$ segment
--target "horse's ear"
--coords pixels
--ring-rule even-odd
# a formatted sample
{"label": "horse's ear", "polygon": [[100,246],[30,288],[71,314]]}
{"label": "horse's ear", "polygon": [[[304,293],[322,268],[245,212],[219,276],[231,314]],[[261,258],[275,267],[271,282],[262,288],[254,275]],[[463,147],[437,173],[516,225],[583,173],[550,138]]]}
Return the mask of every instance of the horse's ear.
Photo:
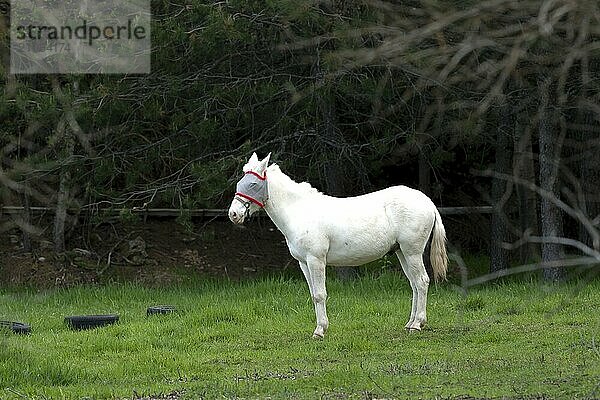
{"label": "horse's ear", "polygon": [[270,152],[262,161],[261,160],[257,169],[259,170],[257,172],[261,173],[265,171],[267,169],[271,154]]}
{"label": "horse's ear", "polygon": [[271,154],[271,152],[268,153],[268,154],[262,162],[264,163],[266,169],[266,167],[267,167],[270,160]]}
{"label": "horse's ear", "polygon": [[259,164],[259,161],[256,153],[254,152],[248,161],[243,167],[243,172],[247,172],[252,170],[256,168]]}
{"label": "horse's ear", "polygon": [[256,152],[254,152],[250,158],[248,162],[248,164],[255,164],[259,162]]}

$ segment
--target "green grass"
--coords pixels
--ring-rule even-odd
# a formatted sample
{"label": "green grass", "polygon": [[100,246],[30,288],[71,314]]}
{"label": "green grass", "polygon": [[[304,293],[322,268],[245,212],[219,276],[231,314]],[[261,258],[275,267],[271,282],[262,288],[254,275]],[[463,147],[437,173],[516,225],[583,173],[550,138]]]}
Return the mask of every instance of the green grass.
{"label": "green grass", "polygon": [[[449,285],[431,286],[428,313],[430,327],[417,335],[404,332],[410,305],[410,291],[404,277],[389,271],[378,277],[363,277],[351,283],[328,281],[330,329],[324,341],[311,340],[315,317],[304,281],[268,279],[240,283],[212,282],[173,288],[152,289],[131,285],[77,288],[42,292],[0,289],[0,318],[30,322],[34,331],[29,337],[0,332],[0,399],[37,398],[41,399],[124,398],[180,392],[184,398],[399,398],[448,398],[470,396],[478,398],[600,398],[600,282],[551,286],[521,282],[493,284],[470,291],[466,297]],[[122,318],[117,325],[89,331],[73,332],[62,323],[65,315],[118,312]],[[146,306],[171,303],[183,311],[179,315],[145,318]]]}

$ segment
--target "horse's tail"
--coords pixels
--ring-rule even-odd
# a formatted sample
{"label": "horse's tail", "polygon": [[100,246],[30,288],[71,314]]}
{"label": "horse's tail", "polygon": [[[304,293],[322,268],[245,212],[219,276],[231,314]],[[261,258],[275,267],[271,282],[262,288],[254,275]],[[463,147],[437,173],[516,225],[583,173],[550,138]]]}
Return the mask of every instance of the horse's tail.
{"label": "horse's tail", "polygon": [[430,257],[435,281],[445,280],[446,278],[447,267],[448,261],[446,249],[446,233],[438,210],[435,207],[435,218],[431,244]]}

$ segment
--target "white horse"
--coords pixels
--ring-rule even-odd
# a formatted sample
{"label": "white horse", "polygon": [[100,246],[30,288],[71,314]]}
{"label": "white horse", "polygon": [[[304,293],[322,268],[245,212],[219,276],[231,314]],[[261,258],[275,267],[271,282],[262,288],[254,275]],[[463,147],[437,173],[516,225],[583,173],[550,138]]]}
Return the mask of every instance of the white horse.
{"label": "white horse", "polygon": [[429,278],[425,269],[422,256],[428,239],[433,231],[430,257],[435,279],[445,279],[447,263],[445,230],[439,212],[431,200],[422,192],[403,186],[396,186],[357,197],[341,198],[330,197],[319,192],[307,183],[297,183],[284,174],[276,164],[268,165],[270,154],[260,162],[255,152],[243,168],[245,175],[238,183],[236,193],[229,210],[229,219],[236,224],[243,224],[246,218],[262,207],[277,227],[284,235],[291,254],[299,263],[308,284],[315,310],[317,325],[312,338],[323,338],[329,324],[326,309],[327,295],[325,281],[325,266],[358,266],[380,258],[391,251],[395,252],[410,283],[412,290],[412,309],[409,320],[405,327],[408,331],[420,331],[426,322],[426,307]]}

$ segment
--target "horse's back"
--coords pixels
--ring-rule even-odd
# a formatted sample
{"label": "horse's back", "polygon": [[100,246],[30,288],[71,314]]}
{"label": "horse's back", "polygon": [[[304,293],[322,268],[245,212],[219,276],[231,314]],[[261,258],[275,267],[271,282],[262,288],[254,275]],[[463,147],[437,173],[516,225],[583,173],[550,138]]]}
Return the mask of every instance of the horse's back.
{"label": "horse's back", "polygon": [[394,186],[388,188],[358,196],[341,198],[323,196],[328,200],[326,210],[332,210],[351,211],[361,213],[372,214],[376,214],[384,210],[390,219],[390,223],[406,223],[414,219],[420,220],[425,216],[429,216],[434,217],[434,213],[435,206],[429,197],[420,191],[406,186]]}
{"label": "horse's back", "polygon": [[397,243],[408,243],[416,241],[416,248],[420,248],[424,238],[425,243],[433,225],[435,207],[429,198],[420,191],[403,186],[396,186],[354,197],[339,198],[323,196],[312,204],[307,203],[307,211],[313,216],[306,219],[311,225],[305,232],[324,237],[328,244],[328,265],[359,265],[381,257],[395,247]]}
{"label": "horse's back", "polygon": [[420,191],[406,186],[394,186],[382,190],[363,195],[365,203],[377,204],[384,208],[388,222],[395,235],[398,242],[421,242],[423,238],[427,239],[431,231],[435,217],[435,206],[429,197]]}

